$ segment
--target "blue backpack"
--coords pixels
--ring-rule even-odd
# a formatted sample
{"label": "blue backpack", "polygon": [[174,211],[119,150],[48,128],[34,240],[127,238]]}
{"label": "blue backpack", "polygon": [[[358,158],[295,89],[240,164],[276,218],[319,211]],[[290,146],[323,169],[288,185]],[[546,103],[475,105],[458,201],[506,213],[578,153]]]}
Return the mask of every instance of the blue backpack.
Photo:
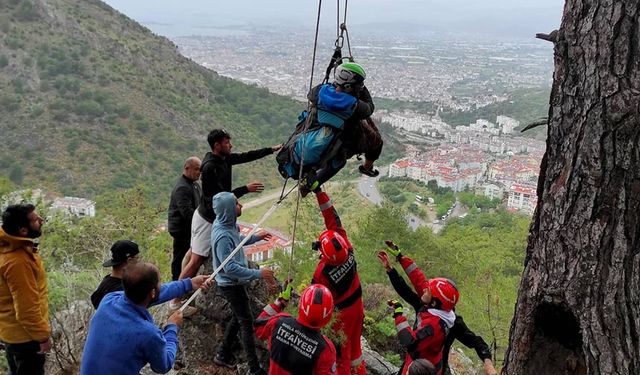
{"label": "blue backpack", "polygon": [[280,174],[285,178],[298,179],[301,163],[303,167],[303,174],[307,171],[312,169],[317,170],[323,167],[336,155],[340,148],[339,135],[344,127],[345,122],[354,112],[357,102],[356,98],[348,94],[335,91],[335,87],[329,84],[325,84],[320,87],[315,105],[309,114],[306,110],[298,117],[299,121],[293,134],[285,144],[276,157]]}

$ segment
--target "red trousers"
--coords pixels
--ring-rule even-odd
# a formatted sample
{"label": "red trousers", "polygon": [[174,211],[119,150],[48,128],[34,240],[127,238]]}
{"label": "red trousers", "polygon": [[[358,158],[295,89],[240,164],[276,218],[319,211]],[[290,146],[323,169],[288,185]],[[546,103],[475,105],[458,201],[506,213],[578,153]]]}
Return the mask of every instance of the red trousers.
{"label": "red trousers", "polygon": [[366,369],[365,364],[362,358],[361,337],[363,327],[364,311],[361,297],[352,305],[338,312],[337,320],[332,328],[335,332],[343,331],[346,338],[345,342],[341,345],[337,362],[337,375],[366,375]]}

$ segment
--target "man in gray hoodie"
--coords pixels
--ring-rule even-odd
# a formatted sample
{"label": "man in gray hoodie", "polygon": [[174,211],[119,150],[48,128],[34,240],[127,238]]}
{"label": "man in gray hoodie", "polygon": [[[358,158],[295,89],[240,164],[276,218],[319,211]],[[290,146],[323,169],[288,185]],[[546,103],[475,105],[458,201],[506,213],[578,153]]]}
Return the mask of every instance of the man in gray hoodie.
{"label": "man in gray hoodie", "polygon": [[[255,349],[255,343],[253,329],[253,317],[249,302],[246,286],[251,280],[264,279],[271,284],[275,283],[273,271],[269,268],[255,269],[250,269],[244,251],[239,250],[216,276],[215,279],[224,298],[228,301],[233,313],[233,317],[226,327],[223,342],[214,360],[217,365],[235,368],[237,361],[231,350],[239,331],[241,335],[241,343],[246,354],[250,375],[266,373],[260,366]],[[213,268],[217,268],[234,250],[244,237],[240,233],[237,223],[237,218],[242,212],[242,206],[232,192],[220,192],[213,197],[213,207],[216,217],[212,227],[211,244],[213,251]],[[247,241],[247,245],[269,238],[270,236],[266,231],[260,230]]]}

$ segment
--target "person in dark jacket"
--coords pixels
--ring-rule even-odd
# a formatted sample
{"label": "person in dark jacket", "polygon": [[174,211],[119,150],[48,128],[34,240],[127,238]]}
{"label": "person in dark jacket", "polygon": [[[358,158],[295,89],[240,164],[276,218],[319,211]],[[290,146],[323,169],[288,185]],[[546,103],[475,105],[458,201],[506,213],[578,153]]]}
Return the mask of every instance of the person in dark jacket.
{"label": "person in dark jacket", "polygon": [[346,160],[357,154],[365,153],[365,161],[359,168],[359,172],[373,178],[380,173],[374,168],[374,163],[380,156],[383,144],[379,131],[370,117],[373,113],[375,107],[371,96],[364,82],[366,74],[363,68],[358,63],[348,62],[340,65],[336,68],[334,82],[330,84],[322,84],[315,87],[308,93],[308,99],[312,106],[312,121],[320,123],[331,123],[339,118],[345,120],[339,139],[342,144],[334,158],[325,166],[320,168],[313,179],[302,186],[305,194],[318,187],[338,173],[346,165]]}
{"label": "person in dark jacket", "polygon": [[[484,371],[486,375],[497,375],[491,359],[491,352],[486,342],[467,327],[462,316],[456,314],[454,325],[449,330],[444,343],[442,355],[442,368],[445,375],[450,373],[448,362],[449,353],[454,340],[458,340],[464,345],[475,350],[479,358],[483,361]],[[406,282],[396,269],[391,266],[387,253],[383,251],[379,251],[378,257],[383,265],[394,289],[401,298],[413,307],[416,312],[424,305],[419,297]],[[388,240],[388,245],[392,248],[397,248],[397,246]]]}
{"label": "person in dark jacket", "polygon": [[[212,150],[205,155],[200,168],[202,187],[202,193],[198,208],[193,215],[191,230],[191,255],[189,261],[182,270],[179,279],[194,276],[211,252],[211,230],[215,217],[212,204],[212,197],[221,192],[232,192],[238,199],[248,193],[258,193],[264,191],[264,185],[260,182],[254,182],[232,189],[232,169],[233,165],[251,162],[272,154],[280,149],[282,145],[259,149],[243,153],[232,153],[231,135],[223,129],[214,129],[208,135],[207,140]],[[170,307],[179,306],[180,301],[172,301]]]}
{"label": "person in dark jacket", "polygon": [[128,240],[119,240],[114,243],[111,248],[112,257],[103,263],[103,267],[112,267],[111,273],[105,276],[97,288],[90,297],[93,307],[97,309],[104,296],[109,293],[123,290],[122,279],[125,268],[131,262],[136,261],[139,253],[139,247],[135,242]]}
{"label": "person in dark jacket", "polygon": [[171,194],[168,212],[168,230],[173,239],[173,256],[171,266],[172,280],[178,280],[181,270],[182,260],[190,247],[191,233],[191,223],[194,212],[197,208],[201,198],[202,193],[202,189],[197,182],[200,176],[200,172],[201,160],[196,157],[190,157],[184,162],[183,173],[174,186]]}

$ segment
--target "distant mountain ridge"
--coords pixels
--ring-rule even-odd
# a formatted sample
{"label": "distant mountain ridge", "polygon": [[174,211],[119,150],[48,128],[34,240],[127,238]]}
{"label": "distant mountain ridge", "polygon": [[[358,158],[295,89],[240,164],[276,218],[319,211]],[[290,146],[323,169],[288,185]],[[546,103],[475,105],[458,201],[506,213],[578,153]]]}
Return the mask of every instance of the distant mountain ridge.
{"label": "distant mountain ridge", "polygon": [[[64,193],[91,197],[112,189],[127,188],[143,183],[152,193],[167,194],[180,172],[184,159],[191,155],[203,156],[207,150],[206,135],[213,127],[226,127],[232,134],[236,151],[276,144],[287,139],[304,104],[219,76],[179,54],[175,44],[155,34],[98,0],[0,0],[0,88],[0,173],[20,185],[39,187]],[[274,188],[279,182],[273,158],[268,158],[251,166],[237,169],[236,178],[244,182],[251,178],[265,181]]]}

